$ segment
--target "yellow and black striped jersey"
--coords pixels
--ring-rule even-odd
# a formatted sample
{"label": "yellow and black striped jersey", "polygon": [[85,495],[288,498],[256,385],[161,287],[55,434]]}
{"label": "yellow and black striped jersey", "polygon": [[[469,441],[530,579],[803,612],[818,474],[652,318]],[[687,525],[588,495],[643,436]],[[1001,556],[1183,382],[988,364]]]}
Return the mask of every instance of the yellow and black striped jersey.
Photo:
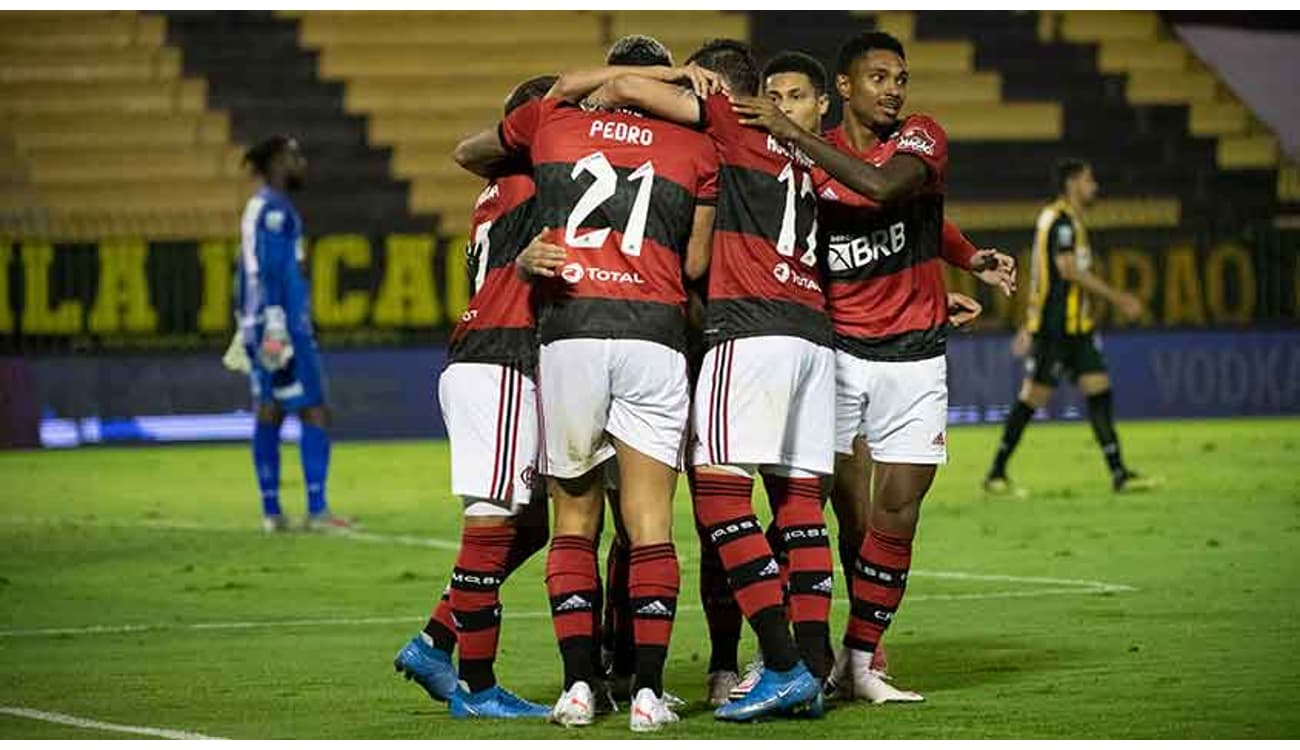
{"label": "yellow and black striped jersey", "polygon": [[1031,259],[1031,281],[1026,323],[1029,331],[1055,335],[1080,335],[1090,333],[1093,329],[1092,304],[1088,294],[1076,283],[1069,282],[1062,278],[1054,261],[1058,254],[1072,253],[1079,270],[1088,270],[1092,264],[1092,256],[1086,230],[1077,216],[1066,201],[1058,199],[1044,208],[1038,217]]}

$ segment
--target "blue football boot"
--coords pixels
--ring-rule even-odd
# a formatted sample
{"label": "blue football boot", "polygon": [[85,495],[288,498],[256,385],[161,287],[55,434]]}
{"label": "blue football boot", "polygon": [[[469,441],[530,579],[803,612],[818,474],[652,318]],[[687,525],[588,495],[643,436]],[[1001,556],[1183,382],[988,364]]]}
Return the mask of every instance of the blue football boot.
{"label": "blue football boot", "polygon": [[403,674],[406,679],[417,683],[435,700],[442,702],[448,701],[457,688],[458,678],[449,654],[425,642],[421,636],[417,635],[408,642],[399,652],[394,659],[393,664],[395,671]]}
{"label": "blue football boot", "polygon": [[781,673],[767,666],[758,682],[744,698],[723,705],[715,711],[715,718],[726,721],[748,721],[772,715],[788,715],[805,709],[819,694],[822,686],[800,661],[790,670]]}
{"label": "blue football boot", "polygon": [[450,715],[454,718],[514,719],[523,718],[544,719],[549,717],[551,712],[548,707],[525,700],[498,685],[476,692],[471,693],[459,684],[450,699]]}

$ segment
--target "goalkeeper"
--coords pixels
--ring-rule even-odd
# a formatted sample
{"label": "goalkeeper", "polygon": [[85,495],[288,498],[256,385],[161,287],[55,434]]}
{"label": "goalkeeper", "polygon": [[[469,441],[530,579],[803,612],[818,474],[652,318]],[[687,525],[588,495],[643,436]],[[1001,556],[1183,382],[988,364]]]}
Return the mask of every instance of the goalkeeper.
{"label": "goalkeeper", "polygon": [[303,259],[303,228],[301,219],[288,196],[301,187],[307,163],[293,137],[274,136],[248,150],[244,160],[262,184],[246,205],[241,222],[241,250],[238,262],[237,299],[238,337],[242,339],[248,360],[252,397],[257,411],[253,437],[253,458],[262,501],[264,528],[271,533],[291,528],[279,502],[280,430],[286,413],[297,412],[301,422],[300,455],[307,495],[308,514],[303,528],[316,531],[348,530],[351,521],[330,514],[326,491],[330,452],[324,380],[312,329],[308,285],[299,265]]}

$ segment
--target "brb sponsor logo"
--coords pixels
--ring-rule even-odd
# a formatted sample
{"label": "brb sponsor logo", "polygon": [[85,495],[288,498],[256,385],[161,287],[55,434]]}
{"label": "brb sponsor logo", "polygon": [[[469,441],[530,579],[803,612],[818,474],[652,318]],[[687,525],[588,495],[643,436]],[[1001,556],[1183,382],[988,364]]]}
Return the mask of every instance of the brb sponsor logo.
{"label": "brb sponsor logo", "polygon": [[578,263],[572,261],[561,268],[560,277],[569,284],[575,284],[585,278],[592,281],[603,283],[626,284],[642,285],[646,281],[636,272],[618,271],[594,267],[585,267]]}
{"label": "brb sponsor logo", "polygon": [[906,235],[904,222],[899,221],[886,228],[878,229],[865,236],[832,236],[828,245],[828,266],[831,272],[841,272],[865,267],[879,259],[891,256],[903,251],[906,246]]}
{"label": "brb sponsor logo", "polygon": [[785,262],[778,262],[772,272],[774,277],[782,286],[790,282],[797,287],[814,292],[821,293],[822,289],[819,283],[811,277],[800,274]]}

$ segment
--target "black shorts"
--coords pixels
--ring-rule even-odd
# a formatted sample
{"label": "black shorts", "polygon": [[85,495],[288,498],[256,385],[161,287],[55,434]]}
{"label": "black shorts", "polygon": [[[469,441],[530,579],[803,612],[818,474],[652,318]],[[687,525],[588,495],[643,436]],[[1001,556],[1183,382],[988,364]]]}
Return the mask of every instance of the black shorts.
{"label": "black shorts", "polygon": [[1091,373],[1105,373],[1107,369],[1101,349],[1100,336],[1095,332],[1087,335],[1055,336],[1035,334],[1030,351],[1025,363],[1027,377],[1034,382],[1055,388],[1063,377],[1071,382],[1076,382],[1079,376]]}

